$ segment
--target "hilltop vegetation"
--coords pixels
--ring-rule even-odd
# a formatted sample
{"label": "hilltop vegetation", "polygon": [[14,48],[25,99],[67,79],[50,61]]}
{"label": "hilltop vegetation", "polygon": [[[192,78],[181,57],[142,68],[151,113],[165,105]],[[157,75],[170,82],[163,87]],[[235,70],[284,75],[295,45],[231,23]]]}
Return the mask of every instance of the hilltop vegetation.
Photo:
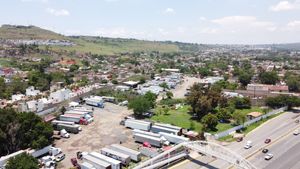
{"label": "hilltop vegetation", "polygon": [[[145,52],[157,51],[162,53],[177,52],[180,50],[178,45],[166,42],[148,41],[132,39],[112,38],[97,37],[87,36],[64,36],[57,33],[34,26],[21,26],[5,25],[0,26],[0,39],[10,39],[14,40],[18,39],[29,40],[46,40],[50,39],[59,40],[68,40],[77,44],[74,46],[52,46],[51,49],[55,51],[59,51],[63,50],[70,51],[74,51],[82,53],[87,53],[107,55],[113,55],[122,53]],[[46,48],[45,47],[40,48]]]}
{"label": "hilltop vegetation", "polygon": [[35,39],[45,40],[50,39],[64,40],[68,40],[68,38],[64,36],[48,30],[42,29],[38,27],[34,26],[22,26],[6,25],[2,25],[0,28],[0,39],[24,39],[28,40]]}

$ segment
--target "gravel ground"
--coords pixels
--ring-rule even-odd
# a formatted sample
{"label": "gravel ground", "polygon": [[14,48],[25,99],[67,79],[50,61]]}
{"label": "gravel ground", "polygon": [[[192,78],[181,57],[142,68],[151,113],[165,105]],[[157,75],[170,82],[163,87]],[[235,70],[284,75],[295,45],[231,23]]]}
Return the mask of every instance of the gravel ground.
{"label": "gravel ground", "polygon": [[195,83],[199,82],[200,80],[200,78],[192,77],[185,76],[183,80],[184,80],[180,85],[176,86],[176,88],[171,90],[172,94],[173,92],[174,98],[185,98],[184,94],[186,93],[186,89],[190,87]]}
{"label": "gravel ground", "polygon": [[58,169],[67,169],[73,167],[69,159],[76,157],[76,151],[86,151],[88,152],[95,151],[99,152],[100,149],[106,146],[113,144],[123,142],[121,143],[130,148],[135,148],[136,146],[133,140],[131,130],[127,129],[118,123],[127,116],[133,113],[126,108],[128,107],[122,107],[109,103],[105,103],[105,109],[95,108],[94,115],[94,122],[86,126],[82,126],[82,131],[78,134],[71,134],[71,137],[68,139],[60,139],[55,142],[55,146],[61,148],[66,157],[63,161],[58,164]]}

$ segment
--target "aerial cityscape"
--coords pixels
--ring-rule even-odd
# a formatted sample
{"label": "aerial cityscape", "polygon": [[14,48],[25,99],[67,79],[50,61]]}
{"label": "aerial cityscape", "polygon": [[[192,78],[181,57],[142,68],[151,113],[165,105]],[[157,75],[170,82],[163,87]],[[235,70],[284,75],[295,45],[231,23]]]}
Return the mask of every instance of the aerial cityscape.
{"label": "aerial cityscape", "polygon": [[300,0],[192,0],[186,1],[174,0],[11,0],[1,2],[0,14],[0,169],[209,169],[300,169]]}

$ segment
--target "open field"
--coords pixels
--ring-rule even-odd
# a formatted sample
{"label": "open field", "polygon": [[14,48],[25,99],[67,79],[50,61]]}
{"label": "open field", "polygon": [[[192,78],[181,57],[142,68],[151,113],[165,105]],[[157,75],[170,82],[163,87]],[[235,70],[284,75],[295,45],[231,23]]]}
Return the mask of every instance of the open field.
{"label": "open field", "polygon": [[76,157],[76,152],[81,151],[85,151],[89,152],[94,151],[99,152],[100,149],[104,147],[115,143],[120,144],[120,140],[125,146],[133,149],[137,147],[132,138],[132,134],[131,130],[127,129],[118,123],[126,116],[130,115],[132,112],[126,109],[128,107],[122,107],[112,104],[106,102],[105,109],[95,108],[94,113],[94,122],[86,126],[82,126],[82,131],[78,134],[71,134],[71,137],[68,139],[62,139],[55,141],[55,146],[61,148],[64,153],[66,154],[66,158],[60,163],[59,162],[58,168],[63,169],[67,169],[73,166],[72,165],[69,159]]}

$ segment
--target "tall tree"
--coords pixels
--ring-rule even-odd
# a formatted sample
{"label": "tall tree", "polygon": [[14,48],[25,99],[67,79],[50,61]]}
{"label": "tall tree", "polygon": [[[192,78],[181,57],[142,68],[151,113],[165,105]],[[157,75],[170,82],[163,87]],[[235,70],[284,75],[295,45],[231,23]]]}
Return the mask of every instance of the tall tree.
{"label": "tall tree", "polygon": [[32,156],[28,154],[24,153],[21,154],[9,159],[7,165],[4,167],[7,169],[39,169],[38,162],[38,160]]}

